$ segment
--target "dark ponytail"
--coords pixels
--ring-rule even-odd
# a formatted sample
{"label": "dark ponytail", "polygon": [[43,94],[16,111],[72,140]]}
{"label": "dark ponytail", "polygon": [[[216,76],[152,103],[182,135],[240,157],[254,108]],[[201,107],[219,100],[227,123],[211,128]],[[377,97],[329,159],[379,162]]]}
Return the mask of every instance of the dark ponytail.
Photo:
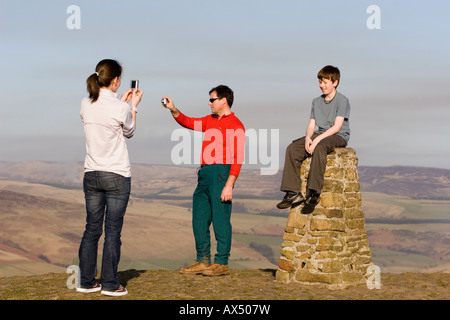
{"label": "dark ponytail", "polygon": [[96,72],[89,76],[86,82],[87,84],[87,90],[89,93],[89,97],[93,103],[94,102],[97,101],[100,93],[100,88],[105,87],[109,87],[111,83],[116,77],[120,77],[122,73],[122,67],[116,60],[106,59],[99,62],[96,67]]}

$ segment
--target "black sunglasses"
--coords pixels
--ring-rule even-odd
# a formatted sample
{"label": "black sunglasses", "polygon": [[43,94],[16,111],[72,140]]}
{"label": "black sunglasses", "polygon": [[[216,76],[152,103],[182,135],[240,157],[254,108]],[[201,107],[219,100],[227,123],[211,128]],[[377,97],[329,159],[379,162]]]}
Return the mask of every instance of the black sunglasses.
{"label": "black sunglasses", "polygon": [[221,98],[213,98],[208,100],[211,102],[209,103],[212,103],[216,100]]}

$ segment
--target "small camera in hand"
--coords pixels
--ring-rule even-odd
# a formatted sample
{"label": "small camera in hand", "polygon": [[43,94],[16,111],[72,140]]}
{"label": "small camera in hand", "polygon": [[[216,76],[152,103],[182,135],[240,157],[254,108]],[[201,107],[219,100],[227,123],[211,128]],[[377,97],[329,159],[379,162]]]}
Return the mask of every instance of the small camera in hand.
{"label": "small camera in hand", "polygon": [[168,101],[168,99],[167,98],[163,98],[162,100],[161,98],[161,102],[165,107],[167,105]]}
{"label": "small camera in hand", "polygon": [[139,80],[131,80],[131,86],[130,84],[131,89],[137,90],[138,88],[139,90]]}

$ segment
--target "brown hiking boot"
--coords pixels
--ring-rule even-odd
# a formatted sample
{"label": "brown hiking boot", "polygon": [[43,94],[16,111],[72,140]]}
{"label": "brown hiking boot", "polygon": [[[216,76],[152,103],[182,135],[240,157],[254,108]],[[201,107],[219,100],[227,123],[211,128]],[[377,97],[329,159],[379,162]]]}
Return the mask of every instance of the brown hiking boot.
{"label": "brown hiking boot", "polygon": [[206,276],[218,276],[231,274],[230,273],[228,265],[213,264],[213,265],[207,268],[203,271],[203,275]]}
{"label": "brown hiking boot", "polygon": [[195,262],[195,263],[187,267],[181,268],[180,271],[181,273],[186,274],[202,274],[204,270],[206,270],[209,266],[210,268],[210,264],[208,263]]}

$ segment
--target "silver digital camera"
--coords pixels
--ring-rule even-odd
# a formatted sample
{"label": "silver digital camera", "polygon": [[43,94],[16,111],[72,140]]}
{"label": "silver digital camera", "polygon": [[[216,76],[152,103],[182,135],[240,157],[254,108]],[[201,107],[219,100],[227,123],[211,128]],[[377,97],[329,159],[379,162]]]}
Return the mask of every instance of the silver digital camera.
{"label": "silver digital camera", "polygon": [[161,102],[164,106],[168,103],[168,99],[164,98],[162,100],[161,98]]}

